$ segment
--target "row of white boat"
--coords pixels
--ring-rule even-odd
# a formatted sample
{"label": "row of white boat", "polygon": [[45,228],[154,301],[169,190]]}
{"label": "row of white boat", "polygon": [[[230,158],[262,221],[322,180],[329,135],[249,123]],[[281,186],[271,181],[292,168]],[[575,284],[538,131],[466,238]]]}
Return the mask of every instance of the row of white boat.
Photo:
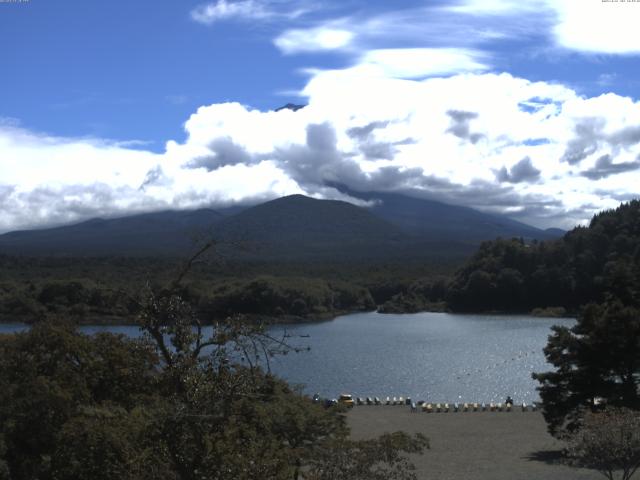
{"label": "row of white boat", "polygon": [[354,404],[357,405],[403,405],[410,406],[413,411],[421,410],[427,413],[469,412],[483,412],[487,411],[494,412],[509,412],[515,409],[518,409],[523,412],[532,411],[537,411],[538,407],[535,403],[529,405],[524,402],[516,406],[512,402],[498,403],[491,402],[489,403],[433,403],[422,401],[415,403],[409,398],[399,397],[386,397],[386,400],[382,400],[378,397],[368,397],[366,398],[356,398]]}

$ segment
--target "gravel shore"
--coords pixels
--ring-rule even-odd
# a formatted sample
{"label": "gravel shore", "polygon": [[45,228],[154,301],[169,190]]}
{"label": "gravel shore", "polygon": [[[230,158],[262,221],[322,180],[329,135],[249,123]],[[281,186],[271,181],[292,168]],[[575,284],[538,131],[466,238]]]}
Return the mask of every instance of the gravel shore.
{"label": "gravel shore", "polygon": [[422,433],[430,439],[431,448],[422,455],[413,457],[419,479],[449,480],[539,480],[555,479],[570,480],[589,480],[602,478],[596,471],[572,468],[561,464],[560,453],[563,445],[547,433],[545,421],[539,412],[522,412],[517,409],[512,412],[411,413],[410,408],[403,406],[356,406],[347,415],[348,423],[352,430],[352,438],[357,439],[371,438],[381,434],[400,430],[409,433]]}

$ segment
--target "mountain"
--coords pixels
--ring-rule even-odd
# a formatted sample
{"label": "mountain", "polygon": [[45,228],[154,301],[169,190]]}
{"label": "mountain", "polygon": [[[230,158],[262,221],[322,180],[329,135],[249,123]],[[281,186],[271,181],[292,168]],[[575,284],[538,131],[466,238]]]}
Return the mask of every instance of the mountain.
{"label": "mountain", "polygon": [[284,110],[291,110],[294,112],[306,107],[306,105],[288,103],[285,105],[275,109],[276,113],[277,112]]}
{"label": "mountain", "polygon": [[319,259],[372,258],[381,256],[386,258],[395,257],[398,249],[421,243],[420,239],[406,233],[396,226],[376,216],[367,210],[346,202],[330,200],[318,200],[300,195],[292,195],[267,202],[241,212],[224,220],[217,225],[217,236],[224,243],[234,242],[244,246],[245,254],[257,258],[277,258],[285,260]]}
{"label": "mountain", "polygon": [[406,232],[419,236],[429,241],[455,241],[468,244],[477,245],[483,241],[501,237],[505,238],[520,237],[526,240],[544,240],[561,237],[565,232],[559,229],[542,230],[501,215],[483,213],[471,208],[451,205],[440,202],[391,193],[360,192],[346,191],[350,195],[374,204],[368,209],[374,214],[401,228]]}
{"label": "mountain", "polygon": [[188,251],[198,235],[211,235],[210,228],[224,218],[222,214],[209,208],[192,211],[168,211],[140,214],[121,218],[107,219],[98,218],[71,225],[53,228],[11,232],[0,236],[0,252],[7,253],[46,255],[108,255],[112,254],[135,255],[153,255]]}
{"label": "mountain", "polygon": [[192,249],[195,238],[217,238],[221,252],[254,261],[276,260],[281,261],[358,261],[365,260],[384,261],[413,258],[469,255],[480,242],[501,236],[546,239],[556,235],[503,217],[481,213],[474,210],[395,194],[358,194],[360,198],[372,202],[373,207],[365,208],[341,201],[314,199],[300,195],[287,196],[251,207],[220,210],[169,211],[112,219],[95,219],[73,225],[39,230],[11,232],[0,236],[0,253],[71,255],[183,255]]}

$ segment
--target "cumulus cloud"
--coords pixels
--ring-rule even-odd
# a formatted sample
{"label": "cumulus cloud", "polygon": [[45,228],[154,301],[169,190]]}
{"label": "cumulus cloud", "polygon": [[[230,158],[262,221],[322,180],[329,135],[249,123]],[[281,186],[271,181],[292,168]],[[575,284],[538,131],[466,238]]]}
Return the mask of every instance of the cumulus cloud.
{"label": "cumulus cloud", "polygon": [[[591,98],[581,96],[564,85],[528,81],[508,75],[469,73],[443,78],[407,79],[350,68],[316,72],[303,90],[308,105],[301,110],[260,111],[234,102],[200,107],[185,123],[186,141],[167,141],[165,152],[158,154],[98,140],[57,138],[34,133],[15,125],[0,125],[0,231],[146,210],[227,205],[262,200],[295,193],[356,201],[357,192],[372,191],[402,192],[512,216],[535,225],[568,227],[587,220],[597,209],[616,207],[617,199],[635,194],[640,181],[638,129],[640,122],[640,103],[612,94]],[[616,192],[616,197],[598,192]]]}
{"label": "cumulus cloud", "polygon": [[171,185],[172,181],[164,172],[160,165],[157,165],[148,171],[142,183],[139,188],[141,190],[145,190],[147,187],[160,186],[166,187]]}
{"label": "cumulus cloud", "polygon": [[509,169],[505,166],[496,172],[496,177],[499,182],[515,183],[528,182],[536,182],[540,177],[541,171],[534,166],[530,158],[527,156],[522,159]]}
{"label": "cumulus cloud", "polygon": [[626,162],[614,163],[611,155],[607,154],[598,158],[592,168],[581,172],[581,175],[592,180],[596,180],[608,177],[608,176],[622,173],[635,171],[640,169],[640,158],[633,161]]}
{"label": "cumulus cloud", "polygon": [[605,122],[604,118],[588,118],[581,119],[574,125],[575,137],[568,142],[567,147],[561,158],[561,160],[570,164],[574,165],[579,163],[594,153],[598,150],[598,143],[602,136],[602,131],[605,126]]}
{"label": "cumulus cloud", "polygon": [[474,144],[478,142],[483,136],[481,133],[471,133],[470,128],[470,121],[477,118],[478,114],[475,112],[469,112],[458,110],[449,110],[447,113],[451,120],[451,125],[446,131],[463,140],[469,141]]}
{"label": "cumulus cloud", "polygon": [[195,158],[186,165],[191,168],[204,168],[209,171],[212,171],[225,166],[241,164],[248,164],[252,163],[252,158],[244,148],[234,143],[232,139],[228,137],[221,137],[213,140],[209,146],[210,154]]}

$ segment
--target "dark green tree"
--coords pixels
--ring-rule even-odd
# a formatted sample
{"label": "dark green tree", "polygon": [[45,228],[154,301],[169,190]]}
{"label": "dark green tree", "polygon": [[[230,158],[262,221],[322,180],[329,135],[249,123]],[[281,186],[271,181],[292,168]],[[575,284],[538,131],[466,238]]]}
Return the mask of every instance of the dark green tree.
{"label": "dark green tree", "polygon": [[640,310],[625,305],[616,300],[602,305],[591,304],[585,308],[576,325],[571,328],[555,326],[544,351],[548,362],[555,367],[555,371],[533,374],[533,378],[540,382],[538,389],[544,405],[543,412],[551,433],[555,435],[578,430],[585,412],[595,408],[601,402],[615,406],[640,409],[640,393],[637,388],[640,381]]}
{"label": "dark green tree", "polygon": [[210,480],[295,479],[309,472],[331,468],[331,459],[346,447],[366,450],[369,458],[377,458],[378,471],[386,466],[398,472],[391,478],[412,479],[404,453],[423,451],[424,439],[405,436],[393,443],[384,438],[361,445],[349,443],[345,419],[338,408],[324,409],[269,373],[269,357],[292,350],[280,339],[271,337],[263,326],[236,316],[204,326],[194,305],[185,299],[181,282],[190,267],[193,257],[167,288],[146,288],[137,303],[142,338],[133,339],[111,334],[83,335],[69,322],[40,321],[27,332],[0,336],[0,477],[22,480],[157,479]]}

